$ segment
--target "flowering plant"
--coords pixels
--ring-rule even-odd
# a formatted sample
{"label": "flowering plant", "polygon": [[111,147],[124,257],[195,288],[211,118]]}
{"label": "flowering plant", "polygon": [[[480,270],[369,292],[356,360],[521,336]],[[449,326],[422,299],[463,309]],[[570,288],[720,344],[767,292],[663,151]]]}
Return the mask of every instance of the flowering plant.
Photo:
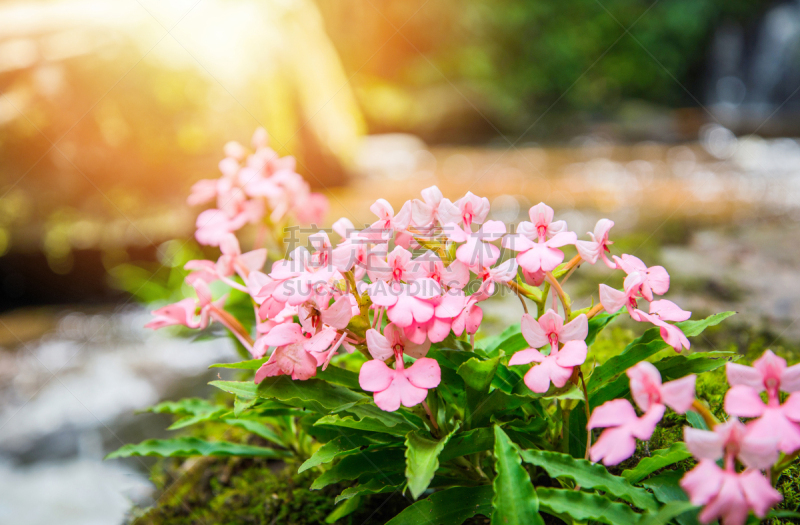
{"label": "flowering plant", "polygon": [[[265,231],[279,231],[289,213],[306,222],[317,222],[326,205],[323,197],[310,193],[290,158],[280,158],[267,146],[266,133],[258,130],[252,154],[236,143],[226,145],[220,180],[197,182],[188,201],[198,204],[216,198],[217,208],[200,213],[195,236],[200,243],[220,247],[219,260],[190,260],[186,280],[197,296],[154,310],[150,328],[178,325],[197,330],[216,322],[228,330],[252,359],[213,366],[244,370],[244,381],[215,381],[210,384],[235,397],[227,406],[192,400],[156,406],[182,416],[174,429],[209,420],[239,427],[272,443],[270,447],[188,438],[149,441],[124,447],[111,455],[237,455],[300,459],[300,469],[320,472],[311,489],[346,482],[331,521],[345,516],[371,494],[401,492],[416,500],[389,523],[460,523],[478,514],[492,517],[493,523],[545,523],[540,512],[570,523],[590,521],[612,524],[688,522],[744,524],[751,512],[763,518],[782,498],[772,484],[800,450],[800,384],[800,365],[789,367],[769,350],[751,367],[734,363],[731,352],[688,353],[691,338],[733,314],[727,311],[698,321],[664,296],[670,285],[668,271],[627,254],[611,255],[613,221],[602,219],[583,241],[543,202],[529,209],[530,218],[510,233],[504,223],[489,219],[490,202],[471,193],[451,202],[434,185],[396,210],[381,198],[370,207],[377,219],[359,230],[347,218],[334,222],[337,244],[322,230],[266,270],[267,250],[259,247],[243,253],[235,233],[247,223],[261,225],[255,244],[262,245]],[[598,263],[625,274],[622,290],[599,284],[599,303],[577,310],[563,285],[581,265]],[[591,349],[599,333],[622,314],[649,327],[616,355],[599,364]],[[727,420],[721,423],[695,394],[696,374],[728,366]],[[520,303],[520,318],[499,335],[479,338],[487,298],[509,291]],[[684,441],[633,462],[638,443],[648,441],[667,410],[687,416]],[[227,294],[216,298],[212,287],[237,294],[244,308],[229,308]],[[697,465],[685,475],[674,466],[693,457]],[[676,353],[654,362],[647,361],[670,347]],[[576,254],[564,263],[566,247],[574,247]]]}

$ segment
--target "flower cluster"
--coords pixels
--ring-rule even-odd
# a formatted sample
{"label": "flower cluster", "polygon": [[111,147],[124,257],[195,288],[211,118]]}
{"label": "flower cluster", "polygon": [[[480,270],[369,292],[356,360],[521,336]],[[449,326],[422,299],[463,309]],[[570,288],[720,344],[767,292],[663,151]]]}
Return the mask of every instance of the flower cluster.
{"label": "flower cluster", "polygon": [[[468,352],[479,367],[504,366],[503,386],[510,407],[519,408],[518,399],[555,403],[558,417],[568,417],[569,407],[558,404],[578,392],[588,412],[586,458],[612,467],[633,456],[638,440],[649,440],[668,407],[680,415],[692,410],[699,413],[710,430],[686,428],[684,442],[699,464],[680,481],[693,504],[704,507],[698,517],[705,524],[721,518],[723,525],[743,525],[750,511],[761,517],[781,499],[763,472],[776,476],[800,450],[800,393],[800,365],[789,367],[769,350],[751,367],[727,363],[729,389],[724,406],[732,418],[721,424],[695,396],[695,376],[680,371],[673,381],[663,382],[658,364],[644,361],[662,348],[689,349],[690,342],[682,329],[705,321],[679,325],[692,315],[663,296],[669,290],[670,278],[663,266],[649,266],[631,254],[611,254],[613,221],[602,218],[583,241],[543,202],[528,209],[529,220],[512,227],[490,218],[489,200],[469,193],[452,202],[435,185],[422,191],[421,198],[405,202],[398,210],[381,198],[370,207],[377,220],[358,229],[345,217],[332,224],[339,241],[333,242],[326,231],[312,231],[307,244],[270,263],[261,233],[278,233],[289,212],[300,222],[320,222],[327,204],[323,196],[311,193],[289,157],[281,158],[267,146],[266,132],[257,129],[250,154],[239,143],[226,144],[221,179],[199,181],[188,201],[197,204],[216,199],[217,207],[199,214],[196,237],[201,243],[220,247],[219,259],[189,261],[186,281],[198,296],[156,310],[150,328],[178,325],[201,330],[214,321],[228,329],[251,355],[257,385],[279,375],[303,382],[327,368],[337,354],[360,352],[359,365],[357,396],[370,392],[378,408],[404,419],[405,407],[423,407],[436,437],[444,437],[436,421],[456,432],[460,424],[450,420],[438,388],[442,380],[442,352],[433,353],[430,348],[469,351],[482,324],[486,300],[502,290],[517,296],[523,310],[512,356],[498,345],[494,354]],[[653,352],[629,358],[626,366],[631,402],[623,397],[620,367],[596,375],[585,366],[597,331],[625,311],[634,322],[653,324],[654,328],[647,336]],[[577,310],[563,285],[581,264],[601,262],[623,279],[622,290],[599,284],[599,303]],[[225,309],[227,294],[213,300],[210,284],[246,294],[251,304],[252,331]],[[247,224],[254,224],[260,229],[254,249],[244,252],[235,233]],[[588,413],[602,382],[613,380],[618,395]],[[472,378],[488,396],[497,394],[494,381]],[[518,397],[513,373],[532,393]],[[568,439],[565,419],[554,433]],[[494,436],[501,435],[502,418],[497,419]],[[486,479],[479,461],[474,474]],[[593,429],[604,429],[593,445]],[[568,261],[564,249],[575,251]]]}
{"label": "flower cluster", "polygon": [[258,128],[252,138],[253,152],[249,152],[244,146],[234,141],[227,143],[224,148],[225,158],[219,162],[219,169],[223,176],[218,179],[203,179],[194,184],[187,202],[191,205],[205,204],[216,200],[216,208],[206,210],[200,213],[196,222],[196,238],[201,244],[219,246],[226,236],[239,230],[247,224],[257,224],[265,220],[278,224],[290,213],[302,224],[320,223],[328,208],[327,200],[323,195],[311,192],[308,184],[296,171],[296,161],[292,156],[281,157],[272,149],[268,147],[268,134],[263,128]]}

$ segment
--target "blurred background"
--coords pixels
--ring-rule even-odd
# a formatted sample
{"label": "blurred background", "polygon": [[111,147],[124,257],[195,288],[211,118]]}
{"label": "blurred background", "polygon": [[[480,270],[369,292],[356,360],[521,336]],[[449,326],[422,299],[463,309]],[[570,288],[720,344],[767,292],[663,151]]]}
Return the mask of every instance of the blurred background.
{"label": "blurred background", "polygon": [[[215,176],[225,141],[247,142],[256,126],[268,128],[273,149],[298,157],[298,171],[332,203],[325,227],[343,215],[358,225],[374,221],[367,207],[380,196],[398,206],[435,183],[454,201],[468,190],[492,200],[493,218],[510,223],[525,219],[529,206],[544,200],[581,235],[601,217],[614,219],[618,250],[667,267],[673,277],[671,294],[699,314],[733,308],[741,313],[726,334],[698,345],[780,345],[790,350],[800,341],[800,275],[800,142],[800,1],[735,0],[340,0],[333,2],[306,0],[0,0],[0,521],[20,523],[121,523],[134,503],[147,505],[152,495],[147,462],[101,462],[103,455],[125,443],[162,435],[166,416],[132,413],[160,400],[207,393],[208,363],[237,357],[225,340],[195,342],[144,331],[147,302],[164,300],[175,292],[183,262],[204,253],[190,240],[198,211],[184,204],[191,184]],[[489,321],[519,313],[499,301]],[[590,291],[587,280],[573,279],[574,291]]]}

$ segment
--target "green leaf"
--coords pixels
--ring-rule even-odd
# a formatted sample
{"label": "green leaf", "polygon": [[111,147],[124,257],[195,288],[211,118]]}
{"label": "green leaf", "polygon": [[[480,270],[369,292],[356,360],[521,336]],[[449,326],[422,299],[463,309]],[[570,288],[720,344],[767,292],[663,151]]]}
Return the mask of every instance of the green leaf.
{"label": "green leaf", "polygon": [[696,412],[692,410],[686,412],[686,416],[687,420],[692,427],[702,430],[709,430],[708,426],[702,416]]}
{"label": "green leaf", "polygon": [[[641,482],[642,485],[652,490],[656,498],[663,503],[668,504],[674,502],[684,502],[688,503],[688,497],[679,484],[680,479],[684,476],[684,472],[674,470],[665,472]],[[695,512],[685,510],[684,513],[680,513],[675,519],[682,525],[698,525],[698,523]]]}
{"label": "green leaf", "polygon": [[587,337],[585,341],[588,347],[594,343],[598,334],[619,315],[623,311],[622,309],[615,313],[611,314],[604,312],[595,316],[589,320],[588,325],[589,328]]}
{"label": "green leaf", "polygon": [[495,440],[494,451],[496,475],[493,485],[494,489],[492,524],[496,525],[516,524],[520,525],[533,524],[545,525],[538,511],[538,499],[529,475],[522,465],[519,452],[517,448],[499,426],[494,427]]}
{"label": "green leaf", "polygon": [[[691,516],[690,512],[697,508],[688,501],[673,501],[663,506],[657,513],[647,516],[641,521],[641,525],[667,525],[674,519],[678,519],[679,523],[685,523],[681,520],[686,516]],[[698,523],[695,518],[694,523]]]}
{"label": "green leaf", "polygon": [[269,356],[263,358],[232,363],[221,363],[213,364],[208,368],[240,369],[249,370],[258,370],[269,358]]}
{"label": "green leaf", "polygon": [[322,380],[350,388],[356,390],[361,391],[357,373],[351,371],[346,369],[331,365],[330,365],[324,370],[319,368],[315,377]]}
{"label": "green leaf", "polygon": [[458,367],[457,372],[464,380],[466,385],[476,391],[481,392],[487,392],[490,386],[499,362],[499,357],[486,360],[480,360],[476,358],[472,358],[463,363]]}
{"label": "green leaf", "polygon": [[206,441],[191,437],[183,437],[179,438],[161,440],[153,439],[144,441],[138,444],[128,444],[107,455],[106,459],[136,456],[182,457],[195,456],[244,456],[253,457],[284,458],[290,456],[291,452],[268,448],[227,442],[223,441],[213,442]]}
{"label": "green leaf", "polygon": [[476,342],[476,347],[482,350],[488,355],[495,355],[504,342],[516,335],[521,335],[521,330],[520,323],[515,323],[505,329],[502,333],[492,336],[484,338]]}
{"label": "green leaf", "polygon": [[344,387],[315,379],[310,379],[303,381],[293,381],[290,377],[283,375],[275,377],[267,377],[258,386],[252,382],[212,381],[210,384],[225,391],[244,398],[259,397],[269,399],[276,399],[289,405],[325,414],[340,406],[366,399],[365,395],[354,392]]}
{"label": "green leaf", "polygon": [[684,442],[675,442],[667,449],[663,449],[653,452],[651,456],[641,459],[634,469],[629,469],[622,472],[621,476],[631,483],[637,483],[654,472],[660,469],[691,457],[691,453],[686,448]]}
{"label": "green leaf", "polygon": [[492,487],[488,485],[473,487],[455,487],[437,492],[426,498],[417,502],[405,509],[385,525],[418,525],[422,524],[439,525],[460,525],[465,521],[479,514],[489,517],[492,512]]}
{"label": "green leaf", "polygon": [[521,455],[523,461],[545,469],[551,477],[560,478],[568,478],[572,480],[583,489],[596,489],[625,500],[643,510],[656,510],[659,506],[654,497],[645,490],[633,486],[626,479],[610,474],[601,464],[593,463],[583,459],[576,459],[568,455],[560,453],[535,450],[522,450]]}
{"label": "green leaf", "polygon": [[335,503],[352,498],[364,495],[376,494],[390,492],[401,491],[405,482],[405,476],[397,473],[393,473],[388,475],[378,474],[371,476],[362,476],[361,479],[368,477],[366,481],[355,486],[344,489],[341,494],[336,497]]}
{"label": "green leaf", "polygon": [[408,487],[414,499],[418,498],[427,488],[439,466],[439,456],[452,435],[458,430],[458,426],[454,430],[439,440],[431,439],[427,431],[419,430],[409,433],[406,438],[406,468],[405,472],[408,483]]}
{"label": "green leaf", "polygon": [[439,456],[439,460],[443,462],[465,455],[481,452],[492,449],[494,445],[494,433],[491,427],[482,427],[470,431],[457,433],[451,437]]}
{"label": "green leaf", "polygon": [[469,426],[471,428],[480,427],[486,425],[489,421],[491,416],[500,414],[504,412],[516,409],[530,402],[530,398],[528,397],[506,394],[498,389],[480,397],[472,411],[467,413]]}
{"label": "green leaf", "polygon": [[569,452],[572,457],[577,458],[584,458],[587,444],[587,440],[588,434],[586,429],[588,423],[585,410],[585,401],[580,401],[571,411],[569,415]]}
{"label": "green leaf", "polygon": [[274,443],[280,446],[288,448],[284,439],[264,424],[258,421],[250,419],[224,419],[225,423],[242,428],[259,436],[266,440]]}
{"label": "green leaf", "polygon": [[341,519],[349,515],[359,508],[361,502],[359,497],[354,497],[346,501],[333,510],[325,519],[325,524],[332,524]]}
{"label": "green leaf", "polygon": [[416,429],[412,426],[407,424],[396,424],[393,426],[388,426],[383,422],[377,419],[370,417],[364,417],[359,420],[351,416],[346,416],[342,417],[337,414],[332,414],[321,418],[315,423],[315,427],[324,425],[349,428],[353,429],[390,434],[397,436],[404,436],[409,432]]}
{"label": "green leaf", "polygon": [[[605,363],[597,367],[593,373],[587,386],[590,394],[595,392],[615,377],[637,363],[650,357],[669,346],[661,338],[659,328],[655,327],[645,331],[643,335],[627,345],[621,354],[612,357]],[[720,323],[724,319],[734,314],[734,312],[726,312],[710,316],[705,319],[696,321],[685,321],[677,324],[687,337],[699,335],[705,329]]]}
{"label": "green leaf", "polygon": [[366,437],[355,435],[341,435],[324,444],[307,460],[299,467],[298,474],[304,471],[319,465],[330,462],[337,457],[352,453],[371,443]]}
{"label": "green leaf", "polygon": [[176,401],[169,401],[160,403],[146,410],[155,413],[168,413],[187,416],[176,420],[167,430],[174,430],[186,427],[201,422],[216,419],[221,415],[229,411],[228,407],[217,405],[210,402],[204,399],[194,398],[189,398]]}
{"label": "green leaf", "polygon": [[243,399],[237,396],[236,396],[234,400],[234,416],[238,417],[247,410],[255,405],[259,398]]}
{"label": "green leaf", "polygon": [[378,473],[384,476],[398,472],[402,473],[405,467],[405,459],[403,449],[380,447],[378,448],[369,448],[352,455],[345,456],[334,466],[320,475],[311,485],[312,490],[320,489],[331,484],[346,480],[356,479],[365,474],[374,474]]}
{"label": "green leaf", "polygon": [[[567,489],[553,489],[540,487],[536,490],[539,500],[539,507],[541,511],[563,519],[567,515],[574,520],[583,522],[589,520],[597,521],[611,525],[636,525],[641,517],[627,505],[620,503],[614,502],[604,496]],[[568,522],[572,520],[564,519]]]}

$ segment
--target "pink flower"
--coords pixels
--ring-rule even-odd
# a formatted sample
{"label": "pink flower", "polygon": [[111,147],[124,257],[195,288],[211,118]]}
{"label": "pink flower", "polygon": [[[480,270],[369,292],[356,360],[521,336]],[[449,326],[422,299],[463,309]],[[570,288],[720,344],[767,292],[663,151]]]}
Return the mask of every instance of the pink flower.
{"label": "pink flower", "polygon": [[653,294],[662,295],[668,291],[670,280],[669,275],[665,269],[661,266],[647,267],[641,260],[634,256],[623,253],[622,258],[614,256],[617,267],[623,270],[627,275],[624,284],[626,290],[630,288],[634,289],[634,292],[648,301],[653,301],[654,297]]}
{"label": "pink flower", "polygon": [[665,404],[681,415],[690,409],[695,399],[695,387],[696,375],[691,375],[663,384],[658,369],[651,363],[643,361],[625,371],[630,380],[630,387],[632,396],[637,405],[645,412],[649,410],[652,405],[659,404]]}
{"label": "pink flower", "polygon": [[421,191],[423,200],[415,199],[411,200],[411,221],[416,227],[426,228],[435,225],[439,219],[439,208],[443,199],[442,193],[437,186],[434,185]]}
{"label": "pink flower", "polygon": [[448,199],[444,199],[440,202],[438,210],[439,219],[442,224],[453,223],[457,225],[463,225],[464,230],[470,230],[472,223],[481,224],[485,221],[490,209],[490,204],[487,198],[481,198],[468,191],[465,196],[452,203]]}
{"label": "pink flower", "polygon": [[397,282],[414,280],[423,274],[421,266],[418,262],[412,260],[412,254],[406,249],[400,246],[396,246],[387,256],[387,260],[385,261],[375,256],[370,260],[371,264],[367,269],[367,273],[372,281],[379,281],[377,280]]}
{"label": "pink flower", "polygon": [[236,236],[232,234],[228,234],[222,238],[220,245],[221,255],[217,262],[217,268],[220,274],[224,276],[229,276],[236,272],[245,280],[251,271],[262,269],[266,261],[267,255],[267,249],[257,249],[243,254]]}
{"label": "pink flower", "polygon": [[[210,290],[205,282],[201,280],[196,280],[192,284],[198,296],[197,300],[188,298],[167,306],[158,309],[152,312],[155,318],[144,326],[148,328],[157,329],[168,326],[181,325],[194,329],[203,329],[208,326],[212,312],[216,309],[222,309],[226,299],[225,295],[217,301],[213,303]],[[199,310],[199,320],[195,317]]]}
{"label": "pink flower", "polygon": [[387,308],[387,315],[392,322],[404,328],[410,326],[414,323],[425,323],[433,317],[436,303],[434,299],[441,296],[441,289],[438,283],[428,278],[422,278],[406,284],[396,282],[388,284],[382,281],[378,281],[369,286],[369,295],[375,305]]}
{"label": "pink flower", "polygon": [[[576,243],[577,239],[576,233],[565,231],[567,224],[562,221],[552,221],[554,214],[553,209],[541,202],[528,211],[532,222],[523,222],[519,225],[517,233],[505,236],[503,240],[503,247],[519,252],[516,259],[523,269],[531,274],[535,274],[541,271],[546,272],[554,270],[564,259],[564,253],[557,248]],[[536,243],[532,239],[537,239]]]}
{"label": "pink flower", "polygon": [[145,325],[146,328],[157,329],[168,326],[181,325],[194,329],[201,329],[207,327],[209,320],[207,309],[200,318],[196,320],[197,303],[194,299],[188,298],[150,312],[156,317]]}
{"label": "pink flower", "polygon": [[751,509],[760,519],[765,516],[769,508],[781,501],[782,497],[762,474],[756,470],[747,470],[741,473],[721,469],[713,460],[704,459],[692,470],[685,475],[680,482],[681,486],[689,495],[692,504],[705,506],[698,516],[700,523],[707,524],[719,519],[723,525],[744,525]]}
{"label": "pink flower", "polygon": [[727,422],[716,425],[712,432],[688,427],[684,427],[684,440],[688,449],[697,459],[716,461],[724,457],[731,461],[735,456],[748,468],[763,470],[770,468],[778,459],[779,453],[776,438],[765,439],[757,437],[734,417]]}
{"label": "pink flower", "polygon": [[483,294],[490,297],[494,293],[495,283],[501,284],[505,284],[512,280],[517,276],[518,266],[515,259],[510,259],[493,268],[483,266],[476,269],[477,276],[481,281],[481,286],[477,293]]}
{"label": "pink flower", "polygon": [[636,447],[636,439],[649,440],[657,424],[662,419],[665,408],[662,404],[654,404],[642,417],[637,417],[636,412],[630,402],[624,399],[616,399],[607,402],[594,410],[587,425],[587,429],[602,428],[607,428],[590,450],[590,459],[595,462],[602,460],[605,465],[610,466],[615,465],[632,456]]}
{"label": "pink flower", "polygon": [[638,309],[633,312],[636,314],[631,316],[639,321],[648,321],[659,327],[661,336],[667,344],[673,347],[676,352],[680,352],[683,348],[690,349],[690,342],[681,329],[674,325],[669,324],[664,321],[682,321],[686,320],[691,316],[691,312],[685,311],[670,301],[666,300],[655,301],[650,304],[650,315]]}
{"label": "pink flower", "polygon": [[[787,368],[785,360],[768,350],[761,358],[754,362],[754,368],[732,363],[727,364],[728,382],[733,386],[726,394],[724,406],[728,413],[739,417],[758,418],[748,423],[748,428],[755,438],[764,439],[777,438],[779,449],[788,454],[800,449],[800,411],[800,394],[793,394],[781,405],[779,391],[793,392],[800,389],[800,364]],[[768,399],[765,405],[758,392],[766,390]]]}
{"label": "pink flower", "polygon": [[410,203],[406,202],[395,217],[393,207],[384,199],[379,199],[369,207],[371,211],[378,216],[379,220],[373,223],[368,230],[361,232],[365,235],[374,240],[387,240],[392,238],[395,232],[402,232],[407,228],[411,220],[411,208]]}
{"label": "pink flower", "polygon": [[456,336],[460,336],[465,332],[470,335],[474,335],[482,323],[483,313],[481,308],[477,303],[483,298],[475,294],[465,298],[466,302],[464,308],[453,320],[451,328],[453,332]]}
{"label": "pink flower", "polygon": [[614,222],[608,219],[602,219],[597,222],[594,233],[590,232],[588,233],[592,240],[588,241],[578,240],[576,243],[576,247],[582,259],[594,265],[597,261],[600,257],[608,267],[614,269],[616,268],[616,264],[608,259],[606,253],[610,251],[607,247],[614,243],[608,240],[610,229],[614,226]]}
{"label": "pink flower", "polygon": [[437,387],[441,380],[441,371],[437,362],[433,359],[424,357],[416,360],[409,368],[405,369],[402,352],[395,352],[395,370],[390,369],[381,359],[370,360],[362,365],[359,375],[359,383],[362,389],[369,392],[374,392],[374,399],[377,406],[385,411],[395,411],[401,406],[412,407],[424,401],[427,396],[428,389]]}
{"label": "pink flower", "polygon": [[437,343],[443,341],[450,333],[454,319],[460,315],[466,306],[467,300],[462,291],[458,290],[454,290],[446,293],[436,301],[435,299],[434,315],[426,322],[416,322],[404,328],[405,333],[408,339],[416,343],[421,344],[427,340],[430,342]]}
{"label": "pink flower", "polygon": [[506,232],[505,224],[499,221],[490,220],[485,222],[476,233],[463,230],[454,223],[449,223],[444,226],[444,231],[452,242],[466,242],[457,248],[456,255],[457,260],[470,267],[490,266],[496,262],[500,254],[499,248],[488,242],[501,239]]}
{"label": "pink flower", "polygon": [[[549,310],[537,320],[527,314],[522,315],[521,326],[522,335],[532,347],[515,353],[509,361],[509,365],[527,364],[533,362],[538,363],[527,372],[524,378],[525,383],[534,393],[546,393],[551,382],[558,388],[563,387],[569,379],[575,366],[579,366],[585,362],[588,348],[585,342],[588,332],[588,319],[582,314],[565,325],[562,317],[552,310]],[[536,349],[549,344],[551,345],[550,353],[546,356]],[[559,351],[559,345],[563,343],[563,347]]]}
{"label": "pink flower", "polygon": [[388,323],[384,329],[383,336],[377,329],[369,329],[366,333],[367,346],[370,353],[374,359],[384,361],[398,352],[407,354],[415,358],[421,358],[426,356],[432,342],[425,340],[419,344],[415,343],[407,337],[403,329],[392,323]]}
{"label": "pink flower", "polygon": [[214,246],[218,246],[225,236],[243,227],[248,222],[249,218],[247,214],[241,213],[231,217],[224,211],[217,209],[210,209],[204,211],[199,214],[196,220],[196,229],[195,237],[200,244]]}
{"label": "pink flower", "polygon": [[373,244],[369,238],[355,229],[351,221],[345,218],[340,218],[332,227],[344,239],[332,250],[331,259],[333,264],[341,273],[352,269],[356,280],[361,280],[369,269],[373,268],[374,262],[387,258],[387,243]]}
{"label": "pink flower", "polygon": [[273,299],[278,302],[296,306],[308,301],[326,300],[330,298],[330,283],[336,271],[333,267],[319,268],[314,267],[311,255],[304,247],[298,247],[290,255],[290,260],[281,260],[274,263],[269,277],[275,281],[271,286]]}
{"label": "pink flower", "polygon": [[260,383],[264,378],[280,375],[290,375],[293,380],[305,380],[316,375],[316,369],[318,365],[327,363],[332,352],[336,350],[341,341],[336,341],[337,332],[333,329],[323,329],[315,335],[305,335],[301,326],[295,323],[287,322],[274,327],[266,334],[259,338],[257,347],[276,347],[269,360],[260,367],[256,373],[255,382]]}
{"label": "pink flower", "polygon": [[452,262],[447,266],[444,265],[440,257],[430,250],[415,259],[419,266],[419,276],[430,278],[447,288],[463,289],[465,285],[469,282],[469,270],[466,265],[457,260]]}

